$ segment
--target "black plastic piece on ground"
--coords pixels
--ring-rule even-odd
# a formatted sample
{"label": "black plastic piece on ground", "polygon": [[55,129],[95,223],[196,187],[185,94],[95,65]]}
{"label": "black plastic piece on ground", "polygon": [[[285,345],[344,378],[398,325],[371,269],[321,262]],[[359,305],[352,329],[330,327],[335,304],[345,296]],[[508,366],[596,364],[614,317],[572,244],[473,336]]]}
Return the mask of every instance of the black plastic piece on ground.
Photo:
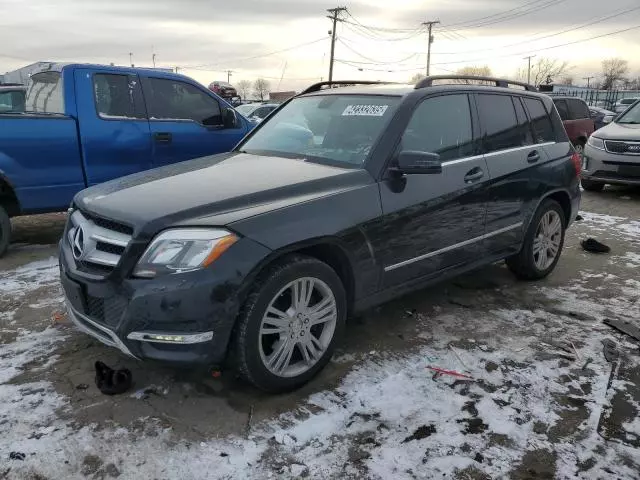
{"label": "black plastic piece on ground", "polygon": [[132,384],[132,374],[128,369],[114,370],[102,362],[98,361],[95,364],[96,375],[95,380],[96,385],[101,392],[106,395],[111,395],[122,394],[131,388]]}
{"label": "black plastic piece on ground", "polygon": [[584,250],[589,252],[596,253],[610,253],[610,247],[592,238],[588,238],[588,239],[581,241],[581,245]]}

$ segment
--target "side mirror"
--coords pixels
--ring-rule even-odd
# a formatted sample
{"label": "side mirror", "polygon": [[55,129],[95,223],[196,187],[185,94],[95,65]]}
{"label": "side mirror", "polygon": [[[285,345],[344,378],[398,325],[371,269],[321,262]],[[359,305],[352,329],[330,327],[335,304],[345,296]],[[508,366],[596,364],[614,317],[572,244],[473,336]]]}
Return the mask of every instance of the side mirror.
{"label": "side mirror", "polygon": [[223,117],[223,123],[225,128],[237,128],[239,122],[235,110],[231,108],[227,108],[224,112]]}
{"label": "side mirror", "polygon": [[442,173],[442,165],[439,154],[429,152],[415,151],[402,151],[398,156],[396,170],[403,174],[438,174]]}

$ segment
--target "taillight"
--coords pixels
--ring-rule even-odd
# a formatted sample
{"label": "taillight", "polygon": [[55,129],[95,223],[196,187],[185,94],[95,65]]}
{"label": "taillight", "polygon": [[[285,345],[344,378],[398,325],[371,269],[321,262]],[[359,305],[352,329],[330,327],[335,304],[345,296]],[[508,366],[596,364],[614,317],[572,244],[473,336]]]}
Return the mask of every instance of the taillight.
{"label": "taillight", "polygon": [[580,175],[582,166],[582,160],[581,155],[577,152],[573,152],[571,159],[574,165],[575,171],[576,171],[576,175]]}

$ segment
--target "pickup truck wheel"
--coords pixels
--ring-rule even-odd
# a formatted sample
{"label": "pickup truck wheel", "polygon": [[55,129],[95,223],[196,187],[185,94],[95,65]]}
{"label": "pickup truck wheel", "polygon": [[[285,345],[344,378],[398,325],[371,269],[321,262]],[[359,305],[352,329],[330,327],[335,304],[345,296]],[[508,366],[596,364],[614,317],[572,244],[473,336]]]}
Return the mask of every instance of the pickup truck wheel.
{"label": "pickup truck wheel", "polygon": [[240,376],[262,390],[274,393],[293,390],[308,382],[328,363],[345,324],[347,307],[345,290],[339,277],[331,267],[313,258],[299,255],[289,257],[262,276],[249,296],[239,316],[232,351],[232,359]]}
{"label": "pickup truck wheel", "polygon": [[11,224],[10,219],[4,207],[0,204],[0,257],[2,257],[6,252],[9,246],[11,234]]}
{"label": "pickup truck wheel", "polygon": [[538,208],[526,233],[523,246],[520,252],[516,255],[507,259],[507,264],[510,269],[518,278],[526,280],[535,280],[544,278],[552,272],[559,260],[564,243],[566,222],[564,212],[559,203],[548,198]]}
{"label": "pickup truck wheel", "polygon": [[584,190],[589,191],[597,192],[601,192],[604,188],[605,184],[601,182],[594,181],[586,179],[581,179],[581,184]]}

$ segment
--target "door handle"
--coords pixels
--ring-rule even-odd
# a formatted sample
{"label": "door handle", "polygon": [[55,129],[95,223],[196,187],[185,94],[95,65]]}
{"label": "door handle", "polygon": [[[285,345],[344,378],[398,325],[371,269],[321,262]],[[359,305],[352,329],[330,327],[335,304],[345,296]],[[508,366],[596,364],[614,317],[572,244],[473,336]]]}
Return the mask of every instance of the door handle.
{"label": "door handle", "polygon": [[527,161],[530,163],[534,163],[538,161],[540,158],[540,156],[537,150],[533,150],[535,151],[530,152],[527,157]]}
{"label": "door handle", "polygon": [[484,172],[481,168],[477,167],[470,171],[465,175],[464,180],[467,183],[471,183],[476,181],[480,179],[484,176]]}
{"label": "door handle", "polygon": [[154,138],[157,143],[171,143],[172,139],[172,134],[168,132],[158,132],[154,134]]}

